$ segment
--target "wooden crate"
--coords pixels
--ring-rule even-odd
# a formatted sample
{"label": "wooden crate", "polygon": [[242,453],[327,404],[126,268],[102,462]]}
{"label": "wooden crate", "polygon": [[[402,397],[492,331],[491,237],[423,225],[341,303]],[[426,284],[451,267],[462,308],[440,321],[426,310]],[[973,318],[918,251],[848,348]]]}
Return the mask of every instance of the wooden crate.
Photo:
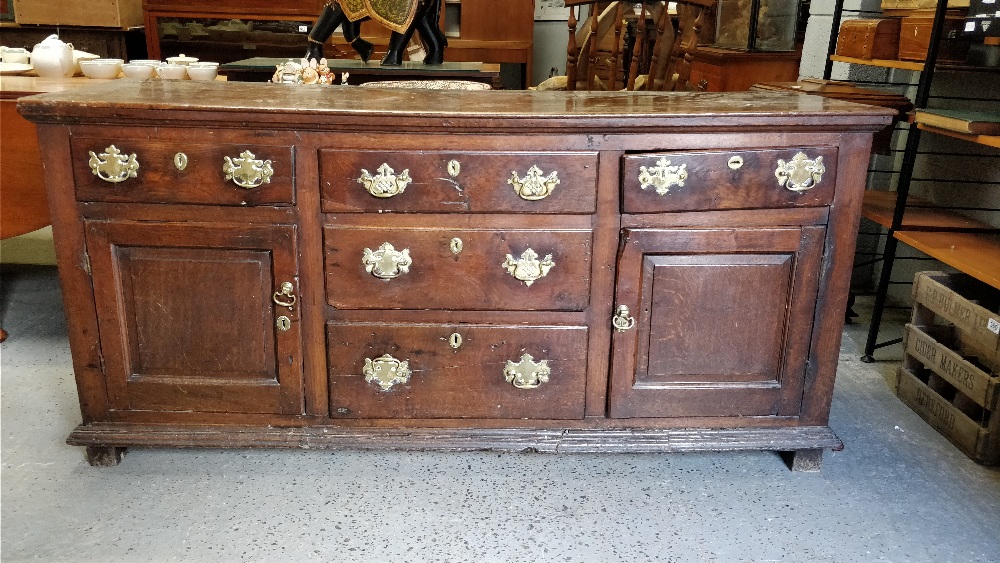
{"label": "wooden crate", "polygon": [[[970,346],[974,345],[985,353],[991,353],[995,358],[1000,350],[1000,301],[1000,291],[965,274],[948,274],[941,272],[918,272],[915,276],[912,295],[915,303],[914,315],[922,311],[917,306],[925,308],[953,325],[963,333]],[[936,323],[914,316],[914,323],[927,325]]]}
{"label": "wooden crate", "polygon": [[142,0],[91,0],[84,2],[77,0],[14,0],[15,21],[20,24],[66,25],[119,28],[123,29],[143,25]]}
{"label": "wooden crate", "polygon": [[[933,15],[929,16],[907,16],[900,20],[900,41],[898,51],[898,59],[925,61],[929,46],[934,20]],[[964,17],[946,17],[942,31],[942,39],[939,46],[938,60],[944,62],[964,63],[968,54],[970,43],[966,40],[956,40],[959,36],[965,23]]]}
{"label": "wooden crate", "polygon": [[948,439],[973,460],[984,465],[997,465],[1000,461],[1000,416],[994,412],[982,410],[978,413],[967,404],[959,402],[956,406],[955,397],[951,397],[953,388],[929,370],[914,373],[902,365],[899,369],[899,381],[896,395],[928,423]]}
{"label": "wooden crate", "polygon": [[893,383],[898,397],[972,459],[987,465],[1000,464],[1000,338],[1000,314],[995,313],[1000,303],[1000,291],[963,274],[946,274],[939,272],[921,272],[916,275],[913,292],[915,304],[911,323],[906,325],[904,332],[904,358]]}
{"label": "wooden crate", "polygon": [[841,56],[862,59],[896,59],[898,54],[900,25],[899,19],[859,19],[843,21],[838,36],[836,54]]}

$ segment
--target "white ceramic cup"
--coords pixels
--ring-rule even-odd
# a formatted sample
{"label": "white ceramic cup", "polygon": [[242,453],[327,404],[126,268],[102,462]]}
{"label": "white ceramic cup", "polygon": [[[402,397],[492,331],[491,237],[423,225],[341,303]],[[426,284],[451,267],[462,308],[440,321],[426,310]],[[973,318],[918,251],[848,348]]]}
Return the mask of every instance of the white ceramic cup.
{"label": "white ceramic cup", "polygon": [[188,75],[192,80],[211,81],[217,79],[219,64],[212,62],[207,62],[205,63],[193,63],[187,66],[187,71]]}
{"label": "white ceramic cup", "polygon": [[128,63],[121,66],[126,78],[133,79],[149,79],[156,76],[156,66],[150,64],[134,63]]}
{"label": "white ceramic cup", "polygon": [[181,80],[187,78],[187,65],[169,64],[165,64],[156,67],[156,73],[159,78],[170,80]]}
{"label": "white ceramic cup", "polygon": [[6,48],[0,56],[0,60],[4,63],[15,64],[27,64],[29,61],[29,50],[22,48]]}

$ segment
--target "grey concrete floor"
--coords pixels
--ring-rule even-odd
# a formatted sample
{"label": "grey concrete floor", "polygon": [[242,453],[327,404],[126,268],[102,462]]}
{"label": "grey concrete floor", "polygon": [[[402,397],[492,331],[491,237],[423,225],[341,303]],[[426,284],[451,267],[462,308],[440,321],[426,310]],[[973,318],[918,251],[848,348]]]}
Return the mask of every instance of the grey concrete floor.
{"label": "grey concrete floor", "polygon": [[81,450],[63,441],[80,420],[58,284],[53,268],[24,268],[2,271],[2,320],[11,335],[0,351],[2,487],[0,557],[4,561],[242,561],[643,562],[647,561],[790,562],[963,562],[1000,560],[1000,472],[973,463],[894,397],[882,377],[899,359],[898,346],[880,352],[883,362],[863,365],[858,359],[865,327],[846,326],[830,425],[846,443],[845,451],[825,454],[821,473],[791,473],[776,454],[763,452],[650,455],[594,455],[132,449],[118,468],[90,468]]}

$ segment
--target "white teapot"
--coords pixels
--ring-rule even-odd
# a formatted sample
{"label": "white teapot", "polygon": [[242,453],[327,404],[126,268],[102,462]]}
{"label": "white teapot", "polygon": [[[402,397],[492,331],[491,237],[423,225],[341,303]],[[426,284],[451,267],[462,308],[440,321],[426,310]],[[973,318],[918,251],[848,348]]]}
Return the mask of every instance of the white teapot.
{"label": "white teapot", "polygon": [[58,36],[54,34],[48,37],[34,47],[31,54],[31,63],[36,73],[42,77],[72,77],[75,70],[74,65],[73,46],[60,40]]}

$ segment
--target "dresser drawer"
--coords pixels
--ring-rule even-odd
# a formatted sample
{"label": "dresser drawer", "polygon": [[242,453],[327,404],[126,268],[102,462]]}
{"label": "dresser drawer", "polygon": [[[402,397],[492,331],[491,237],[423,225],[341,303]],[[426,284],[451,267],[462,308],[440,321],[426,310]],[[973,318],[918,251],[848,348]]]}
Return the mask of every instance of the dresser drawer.
{"label": "dresser drawer", "polygon": [[472,229],[466,228],[365,228],[328,225],[324,231],[326,286],[329,305],[345,309],[547,310],[580,311],[589,305],[592,240],[592,231],[587,229],[565,230]]}
{"label": "dresser drawer", "polygon": [[836,147],[810,147],[799,149],[780,149],[631,154],[624,157],[623,170],[623,213],[650,213],[673,211],[828,206],[834,195],[837,152]]}
{"label": "dresser drawer", "polygon": [[583,417],[586,366],[587,328],[580,326],[506,326],[454,324],[332,324],[327,324],[331,415],[345,418],[400,418],[579,419]]}
{"label": "dresser drawer", "polygon": [[293,175],[294,165],[294,150],[292,146],[257,144],[205,144],[162,141],[152,138],[137,139],[82,137],[73,136],[71,146],[77,199],[81,201],[200,204],[213,205],[290,205],[294,203]]}
{"label": "dresser drawer", "polygon": [[402,152],[321,150],[320,155],[320,174],[323,210],[327,212],[353,212],[376,211],[411,212],[536,213],[588,214],[596,211],[597,152],[578,153],[508,152],[503,153],[415,151]]}

